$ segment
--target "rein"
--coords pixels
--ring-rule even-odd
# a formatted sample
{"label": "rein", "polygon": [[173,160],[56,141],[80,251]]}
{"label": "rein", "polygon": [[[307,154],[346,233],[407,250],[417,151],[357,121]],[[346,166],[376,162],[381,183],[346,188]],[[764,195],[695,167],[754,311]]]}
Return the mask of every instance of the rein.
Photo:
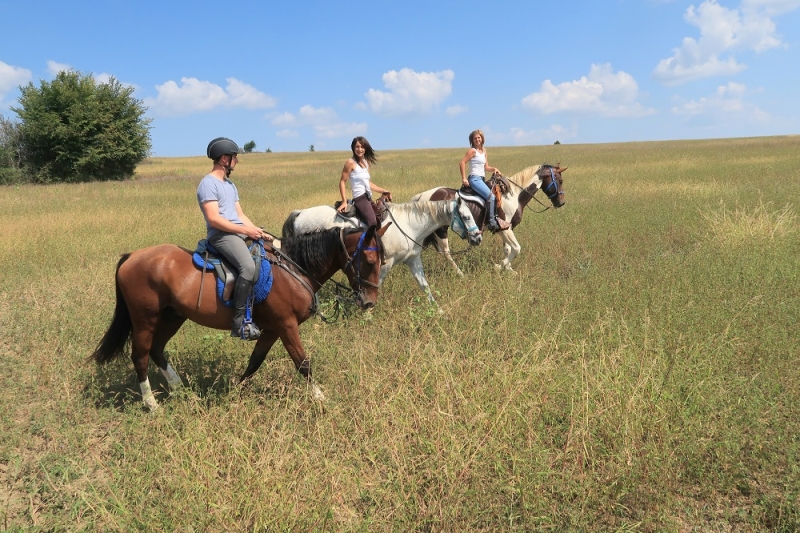
{"label": "rein", "polygon": [[[464,234],[461,238],[465,238],[470,231],[476,231],[479,229],[477,226],[467,227],[461,215],[458,211],[457,204],[458,200],[453,200],[453,210],[452,210],[450,227],[453,231],[460,234],[456,229],[455,225],[457,219],[459,223],[465,230]],[[424,246],[408,235],[397,222],[390,209],[386,209],[392,221],[401,233],[404,236],[419,247],[424,249]],[[459,200],[461,196],[457,194]]]}
{"label": "rein", "polygon": [[323,285],[314,278],[287,255],[270,243],[265,243],[269,245],[271,252],[276,256],[274,260],[268,257],[265,257],[270,263],[283,269],[293,277],[309,292],[312,297],[312,303],[310,307],[310,311],[312,315],[318,313],[319,303],[318,297],[316,293],[309,284],[285,264],[284,261],[290,264],[304,275],[321,287]]}
{"label": "rein", "polygon": [[[550,209],[553,205],[547,205],[540,201],[535,195],[541,188],[550,200],[556,197],[561,193],[560,188],[556,179],[554,169],[553,167],[548,167],[551,175],[551,183],[546,187],[537,186],[533,183],[527,187],[523,187],[510,179],[511,178],[506,178],[507,181],[515,186],[523,192],[530,194],[532,199],[536,200],[544,209],[540,211],[533,211],[526,202],[524,207],[537,214],[542,213]],[[556,189],[555,193],[551,194],[547,192],[554,184]],[[535,190],[531,191],[531,186],[534,186]]]}
{"label": "rein", "polygon": [[[367,231],[364,231],[361,236],[355,251],[343,269],[352,268],[356,277],[358,288],[356,291],[360,291],[361,284],[378,289],[379,286],[361,278],[360,274],[361,256],[360,252],[365,251],[373,251],[380,252],[379,247],[368,247],[362,248]],[[344,240],[344,232],[345,228],[340,228],[340,242],[344,251],[345,255],[349,257]],[[354,260],[356,265],[353,266]]]}

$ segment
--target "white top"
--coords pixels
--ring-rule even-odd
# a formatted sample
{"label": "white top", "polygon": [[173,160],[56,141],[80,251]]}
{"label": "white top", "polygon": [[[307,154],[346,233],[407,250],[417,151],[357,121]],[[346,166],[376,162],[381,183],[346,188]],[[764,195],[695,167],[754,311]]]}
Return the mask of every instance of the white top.
{"label": "white top", "polygon": [[478,151],[478,149],[475,149],[475,154],[469,161],[470,167],[468,175],[473,175],[483,177],[485,177],[485,173],[486,157],[485,151]]}
{"label": "white top", "polygon": [[361,167],[354,159],[355,167],[351,172],[349,176],[352,193],[353,198],[359,197],[367,192],[370,188],[370,182],[369,163],[365,161],[366,168]]}

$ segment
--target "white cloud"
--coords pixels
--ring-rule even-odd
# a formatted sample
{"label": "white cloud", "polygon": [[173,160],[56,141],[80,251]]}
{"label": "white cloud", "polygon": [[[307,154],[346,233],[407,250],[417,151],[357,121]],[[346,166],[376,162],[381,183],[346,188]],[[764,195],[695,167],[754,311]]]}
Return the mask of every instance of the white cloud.
{"label": "white cloud", "polygon": [[377,90],[370,88],[365,95],[368,102],[369,109],[376,114],[386,116],[409,116],[426,114],[445,100],[452,93],[453,70],[446,70],[438,72],[416,72],[407,68],[397,71],[392,70],[383,74],[382,80],[388,92]]}
{"label": "white cloud", "polygon": [[638,85],[632,76],[622,71],[614,73],[610,64],[598,65],[592,64],[589,75],[576,80],[555,85],[549,80],[542,82],[539,92],[532,93],[522,99],[523,108],[545,114],[561,112],[575,112],[595,114],[607,117],[637,117],[653,114],[654,110],[643,106],[637,102],[639,95]]}
{"label": "white cloud", "polygon": [[277,132],[276,133],[276,137],[283,138],[296,138],[299,136],[299,132],[295,130],[288,129],[284,129]]}
{"label": "white cloud", "polygon": [[446,108],[445,113],[449,116],[453,117],[468,111],[467,107],[460,105],[455,105]]}
{"label": "white cloud", "polygon": [[578,137],[576,128],[568,129],[558,124],[554,124],[547,128],[526,131],[520,128],[511,128],[509,134],[498,139],[499,141],[507,139],[510,144],[519,146],[541,144],[552,144],[557,140],[560,142]]}
{"label": "white cloud", "polygon": [[195,78],[181,78],[181,86],[171,80],[156,86],[158,93],[157,98],[145,98],[144,103],[158,115],[167,116],[177,116],[206,111],[220,107],[231,108],[262,109],[274,107],[277,103],[274,98],[235,78],[227,78],[228,85],[225,89],[208,81],[202,81]]}
{"label": "white cloud", "polygon": [[27,84],[32,78],[32,71],[19,67],[12,66],[0,61],[0,107],[4,99],[7,94],[21,85]]}
{"label": "white cloud", "polygon": [[739,9],[729,9],[718,4],[716,0],[706,0],[697,7],[691,4],[684,14],[686,22],[699,28],[700,38],[685,37],[680,47],[673,50],[674,55],[659,62],[653,73],[655,78],[670,86],[698,79],[716,76],[730,76],[745,69],[746,65],[738,63],[733,56],[720,57],[737,49],[761,52],[783,45],[772,18],[799,8],[800,0],[742,0]]}
{"label": "white cloud", "polygon": [[711,115],[719,117],[738,117],[748,119],[755,119],[759,121],[766,121],[770,116],[758,107],[745,101],[744,97],[747,91],[745,85],[729,81],[728,85],[721,86],[709,97],[705,97],[687,102],[672,108],[672,113],[682,115]]}
{"label": "white cloud", "polygon": [[316,108],[308,104],[300,108],[297,115],[285,112],[271,119],[271,125],[285,128],[275,134],[281,137],[297,137],[299,133],[296,128],[308,127],[312,129],[316,138],[323,138],[327,139],[358,136],[365,133],[367,129],[367,123],[355,123],[342,121],[338,115],[333,109],[325,107]]}
{"label": "white cloud", "polygon": [[72,70],[72,66],[68,64],[64,63],[59,63],[52,60],[48,60],[46,64],[47,64],[47,70],[52,76],[56,76],[59,72],[64,71],[68,71]]}

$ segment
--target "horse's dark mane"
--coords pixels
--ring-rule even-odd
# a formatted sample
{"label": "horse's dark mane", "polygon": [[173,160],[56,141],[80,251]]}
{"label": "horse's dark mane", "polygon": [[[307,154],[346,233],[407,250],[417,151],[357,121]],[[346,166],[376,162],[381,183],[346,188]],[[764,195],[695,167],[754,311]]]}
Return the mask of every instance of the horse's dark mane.
{"label": "horse's dark mane", "polygon": [[285,238],[281,240],[281,250],[304,270],[311,274],[319,273],[330,264],[331,256],[341,247],[338,227],[334,228]]}

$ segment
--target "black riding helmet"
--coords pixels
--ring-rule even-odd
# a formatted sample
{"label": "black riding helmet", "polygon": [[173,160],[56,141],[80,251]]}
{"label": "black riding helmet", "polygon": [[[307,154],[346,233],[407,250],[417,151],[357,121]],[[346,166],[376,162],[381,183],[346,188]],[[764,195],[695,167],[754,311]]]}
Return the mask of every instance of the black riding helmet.
{"label": "black riding helmet", "polygon": [[225,137],[219,137],[214,139],[208,144],[207,151],[207,156],[211,159],[215,161],[223,155],[240,153],[241,151],[236,143],[230,139]]}

